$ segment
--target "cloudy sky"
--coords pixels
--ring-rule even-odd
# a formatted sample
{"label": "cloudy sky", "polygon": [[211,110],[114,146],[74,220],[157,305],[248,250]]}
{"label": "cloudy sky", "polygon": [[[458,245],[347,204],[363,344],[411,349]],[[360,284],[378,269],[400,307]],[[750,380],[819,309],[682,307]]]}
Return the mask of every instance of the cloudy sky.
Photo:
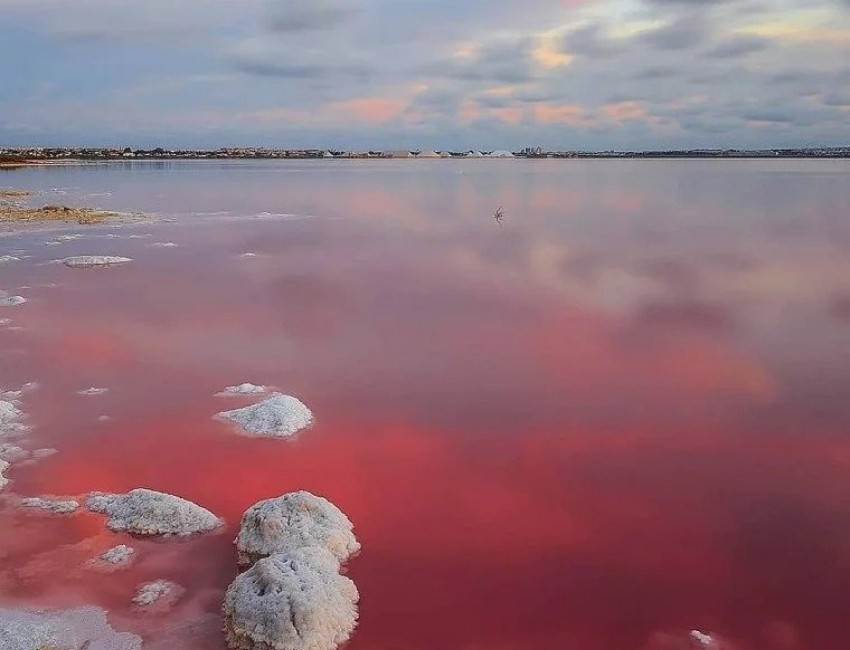
{"label": "cloudy sky", "polygon": [[553,149],[614,149],[738,146],[742,147],[850,144],[850,0],[0,0],[0,144],[175,146],[211,147],[248,144],[353,148],[512,148],[538,144]]}

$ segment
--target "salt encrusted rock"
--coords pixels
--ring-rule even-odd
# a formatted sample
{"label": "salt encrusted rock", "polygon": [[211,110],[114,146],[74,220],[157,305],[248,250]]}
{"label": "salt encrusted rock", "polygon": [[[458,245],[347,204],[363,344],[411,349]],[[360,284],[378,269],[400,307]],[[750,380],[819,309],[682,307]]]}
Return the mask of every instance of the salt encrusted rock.
{"label": "salt encrusted rock", "polygon": [[216,529],[221,525],[222,521],[209,511],[187,500],[171,495],[146,489],[135,489],[126,494],[91,493],[86,502],[86,506],[91,510],[109,516],[107,524],[111,530],[127,532],[138,535],[186,536]]}
{"label": "salt encrusted rock", "polygon": [[20,507],[44,510],[56,514],[69,514],[75,512],[80,506],[79,502],[72,500],[65,500],[53,498],[33,497],[21,499]]}
{"label": "salt encrusted rock", "polygon": [[177,243],[169,241],[165,242],[155,242],[149,245],[152,247],[159,248],[166,248],[177,247],[178,245]]}
{"label": "salt encrusted rock", "polygon": [[266,392],[267,387],[263,385],[257,385],[248,382],[240,384],[226,387],[224,390],[217,394],[219,396],[227,396],[244,395],[257,394]]}
{"label": "salt encrusted rock", "polygon": [[90,387],[90,388],[78,391],[77,394],[83,396],[96,396],[104,394],[110,390],[107,388]]}
{"label": "salt encrusted rock", "polygon": [[278,393],[274,393],[262,401],[252,405],[237,409],[218,413],[217,417],[228,420],[234,423],[247,435],[266,437],[289,437],[313,423],[313,416],[308,407],[295,397]]}
{"label": "salt encrusted rock", "polygon": [[109,565],[116,566],[123,566],[129,564],[135,552],[135,550],[131,547],[122,544],[111,548],[104,552],[99,557],[100,560]]}
{"label": "salt encrusted rock", "polygon": [[237,577],[227,590],[223,607],[224,623],[228,646],[234,650],[334,650],[349,639],[357,623],[359,594],[355,585],[350,579],[339,574],[336,559],[322,548],[303,548],[284,554],[276,554],[260,560],[250,569]]}
{"label": "salt encrusted rock", "polygon": [[131,258],[112,256],[88,255],[82,256],[73,256],[61,260],[66,267],[75,268],[100,267],[117,265],[132,262]]}
{"label": "salt encrusted rock", "polygon": [[20,258],[10,255],[4,255],[0,256],[0,264],[4,264],[17,261],[20,261]]}
{"label": "salt encrusted rock", "polygon": [[10,467],[10,463],[0,458],[0,491],[9,483],[9,479],[4,476],[4,471]]}
{"label": "salt encrusted rock", "polygon": [[65,611],[45,612],[24,610],[0,609],[0,649],[5,650],[75,650],[83,648],[90,650],[141,650],[142,644],[140,637],[130,633],[118,633],[108,624],[105,611],[94,606]]}
{"label": "salt encrusted rock", "polygon": [[236,542],[239,566],[246,566],[272,554],[290,552],[301,548],[314,547],[326,549],[341,563],[361,548],[353,533],[353,525],[343,512],[328,500],[305,491],[300,491],[258,502],[244,513]]}
{"label": "salt encrusted rock", "polygon": [[160,579],[155,581],[143,584],[138,587],[136,595],[133,599],[133,603],[139,606],[150,610],[155,609],[160,610],[170,608],[181,596],[185,590],[179,585],[170,581]]}

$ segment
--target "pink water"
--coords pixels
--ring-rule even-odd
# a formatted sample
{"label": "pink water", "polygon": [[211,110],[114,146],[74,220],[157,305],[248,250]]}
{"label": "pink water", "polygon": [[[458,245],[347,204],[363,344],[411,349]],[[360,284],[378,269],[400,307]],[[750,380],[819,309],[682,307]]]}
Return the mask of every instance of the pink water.
{"label": "pink water", "polygon": [[[22,401],[33,426],[26,446],[56,448],[58,453],[35,464],[13,467],[6,493],[71,495],[147,487],[187,497],[226,518],[226,532],[183,542],[141,541],[108,532],[100,515],[48,518],[0,505],[0,606],[103,605],[116,628],[138,631],[154,647],[222,650],[218,613],[224,589],[236,573],[232,539],[242,511],[258,500],[301,488],[328,497],[350,516],[363,549],[347,569],[361,592],[361,617],[350,650],[563,650],[688,650],[687,631],[698,628],[722,636],[733,650],[846,650],[850,584],[850,169],[846,162],[624,161],[353,163],[149,165],[33,170],[0,176],[0,184],[42,191],[35,202],[74,202],[158,213],[177,221],[124,228],[79,228],[86,238],[46,247],[57,232],[0,238],[0,255],[19,248],[33,257],[0,268],[0,288],[28,297],[28,304],[0,311],[21,329],[0,329],[0,388],[39,383]],[[292,441],[245,439],[211,416],[253,399],[214,397],[224,386],[245,381],[272,385],[305,401],[316,414],[316,425]],[[144,616],[129,607],[137,584],[156,578],[172,579],[188,591],[171,613]],[[121,542],[136,547],[138,561],[126,571],[103,575],[81,568],[88,559]],[[125,267],[76,271],[45,261],[83,253],[127,255],[135,261]],[[110,388],[100,397],[75,394],[92,385]],[[508,216],[502,228],[490,216],[500,203]],[[144,237],[107,239],[105,233]]]}

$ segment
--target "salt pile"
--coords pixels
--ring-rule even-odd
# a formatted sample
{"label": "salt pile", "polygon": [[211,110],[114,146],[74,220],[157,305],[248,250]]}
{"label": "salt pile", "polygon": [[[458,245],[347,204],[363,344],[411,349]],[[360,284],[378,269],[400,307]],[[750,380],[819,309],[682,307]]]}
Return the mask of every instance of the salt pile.
{"label": "salt pile", "polygon": [[20,503],[21,507],[27,508],[44,510],[56,514],[69,514],[74,512],[81,506],[76,500],[65,500],[53,498],[33,497],[22,499]]}
{"label": "salt pile", "polygon": [[72,610],[50,612],[4,609],[0,609],[0,647],[4,650],[60,650],[85,648],[87,650],[142,650],[141,638],[133,634],[116,632],[108,623],[104,610],[93,607],[86,607]]}
{"label": "salt pile", "polygon": [[21,305],[27,302],[27,299],[21,296],[15,295],[9,295],[4,291],[0,290],[0,307],[12,307]]}
{"label": "salt pile", "polygon": [[151,611],[168,609],[181,597],[185,590],[180,586],[170,581],[160,579],[155,581],[140,585],[134,598],[133,603],[141,607]]}
{"label": "salt pile", "polygon": [[303,548],[323,548],[332,554],[339,562],[344,562],[361,548],[353,533],[353,525],[346,515],[328,500],[305,491],[301,491],[258,502],[244,513],[236,542],[239,566],[245,566],[276,553],[284,553]]}
{"label": "salt pile", "polygon": [[262,385],[257,385],[247,382],[242,384],[226,387],[224,390],[217,394],[217,396],[242,395],[257,394],[266,392],[267,387]]}
{"label": "salt pile", "polygon": [[249,508],[243,516],[236,544],[240,566],[254,564],[232,582],[227,591],[223,607],[227,644],[233,650],[333,650],[348,640],[357,624],[359,594],[353,581],[341,574],[341,564],[361,547],[353,535],[351,522],[339,509],[326,499],[301,491],[262,501]]}
{"label": "salt pile", "polygon": [[107,388],[90,387],[90,388],[78,391],[77,394],[83,396],[96,396],[104,394],[110,390]]}
{"label": "salt pile", "polygon": [[131,258],[112,256],[88,255],[82,256],[74,256],[63,259],[62,262],[65,266],[73,268],[104,267],[118,265],[131,262]]}
{"label": "salt pile", "polygon": [[236,424],[245,434],[266,437],[289,437],[313,423],[313,415],[307,406],[295,397],[278,393],[274,393],[261,402],[242,408],[218,413],[216,417],[228,420]]}
{"label": "salt pile", "polygon": [[259,561],[250,569],[236,578],[227,590],[224,603],[224,622],[228,646],[235,650],[334,650],[349,639],[356,625],[358,615],[357,606],[359,595],[354,582],[339,573],[337,560],[326,550],[319,548],[303,548],[284,554],[277,554]]}
{"label": "salt pile", "polygon": [[133,490],[126,494],[91,493],[86,502],[87,509],[109,516],[107,526],[114,531],[143,535],[185,536],[214,530],[222,524],[221,520],[209,511],[187,500],[171,495],[142,488]]}

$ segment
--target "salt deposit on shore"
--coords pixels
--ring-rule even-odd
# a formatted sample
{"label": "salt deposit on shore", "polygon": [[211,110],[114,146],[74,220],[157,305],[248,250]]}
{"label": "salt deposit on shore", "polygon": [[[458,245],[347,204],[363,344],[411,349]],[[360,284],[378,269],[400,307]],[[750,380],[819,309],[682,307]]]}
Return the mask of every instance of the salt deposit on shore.
{"label": "salt deposit on shore", "polygon": [[277,554],[259,561],[250,569],[236,578],[227,591],[223,607],[225,630],[229,647],[235,650],[334,650],[349,639],[357,623],[359,594],[355,585],[350,579],[339,574],[336,559],[323,548],[303,548],[284,554]]}
{"label": "salt deposit on shore", "polygon": [[278,393],[274,393],[261,402],[242,408],[218,413],[216,417],[233,422],[247,435],[266,437],[289,437],[313,423],[313,415],[307,406],[295,397]]}
{"label": "salt deposit on shore", "polygon": [[8,484],[9,480],[8,478],[4,476],[4,472],[10,467],[10,463],[0,458],[0,491]]}
{"label": "salt deposit on shore", "polygon": [[7,292],[0,290],[0,307],[12,307],[21,305],[27,302],[27,299],[21,296],[15,295],[9,295]]}
{"label": "salt deposit on shore", "polygon": [[257,385],[247,382],[241,384],[227,387],[216,395],[219,396],[246,395],[254,394],[265,393],[268,387],[262,385]]}
{"label": "salt deposit on shore", "polygon": [[126,494],[92,493],[85,502],[88,509],[108,516],[107,526],[112,530],[140,535],[187,536],[192,534],[212,531],[221,525],[222,521],[211,512],[192,502],[175,496],[142,488],[133,490]]}
{"label": "salt deposit on shore", "polygon": [[113,266],[128,263],[134,261],[130,258],[115,256],[91,255],[85,255],[81,256],[74,256],[63,259],[62,262],[65,266],[72,268],[80,268],[103,267]]}
{"label": "salt deposit on shore", "polygon": [[111,565],[125,565],[129,563],[135,552],[133,548],[122,544],[109,549],[100,555],[99,559]]}
{"label": "salt deposit on shore", "polygon": [[55,514],[70,514],[76,511],[81,505],[75,500],[64,500],[55,498],[33,497],[25,498],[20,501],[20,506],[26,508],[43,510]]}
{"label": "salt deposit on shore", "polygon": [[290,552],[302,548],[324,548],[341,564],[361,548],[353,533],[353,524],[344,513],[328,500],[305,491],[299,491],[259,502],[247,510],[242,518],[239,532],[235,541],[239,566],[247,566],[262,558],[278,553]]}
{"label": "salt deposit on shore", "polygon": [[4,255],[0,256],[0,264],[5,264],[13,262],[20,261],[20,258],[10,255]]}
{"label": "salt deposit on shore", "polygon": [[0,647],[4,650],[76,650],[84,648],[88,650],[142,650],[141,638],[133,634],[116,632],[108,623],[105,611],[95,607],[85,607],[78,609],[52,612],[6,609],[0,609]]}

